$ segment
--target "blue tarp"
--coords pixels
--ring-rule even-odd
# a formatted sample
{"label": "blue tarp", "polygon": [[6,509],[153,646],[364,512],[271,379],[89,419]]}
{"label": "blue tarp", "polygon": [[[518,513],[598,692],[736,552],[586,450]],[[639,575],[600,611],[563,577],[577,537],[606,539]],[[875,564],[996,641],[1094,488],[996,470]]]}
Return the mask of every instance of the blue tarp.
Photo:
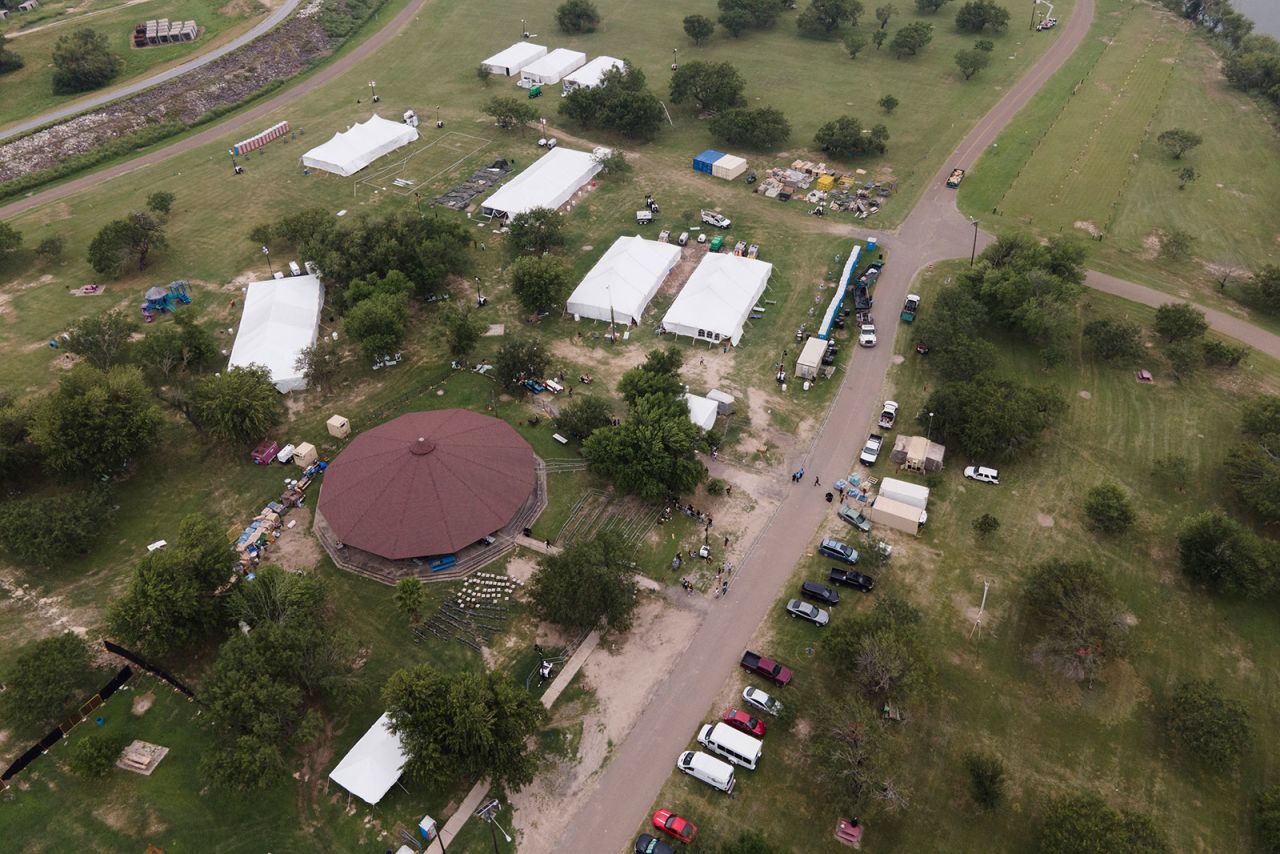
{"label": "blue tarp", "polygon": [[714,163],[725,156],[725,154],[716,150],[708,149],[693,158],[693,170],[708,174],[712,174],[713,170],[712,168]]}
{"label": "blue tarp", "polygon": [[819,327],[816,337],[823,340],[828,340],[833,322],[841,306],[849,286],[853,280],[862,246],[854,244],[839,280],[839,284]]}

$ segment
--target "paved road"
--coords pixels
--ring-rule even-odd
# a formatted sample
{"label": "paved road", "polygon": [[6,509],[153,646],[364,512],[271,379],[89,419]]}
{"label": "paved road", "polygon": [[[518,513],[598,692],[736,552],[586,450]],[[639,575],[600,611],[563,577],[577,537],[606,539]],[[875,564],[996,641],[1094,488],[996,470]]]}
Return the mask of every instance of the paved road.
{"label": "paved road", "polygon": [[128,84],[103,91],[69,103],[61,107],[18,123],[0,131],[0,141],[23,134],[47,124],[72,116],[101,105],[132,95],[173,79],[220,58],[266,33],[282,21],[297,7],[301,0],[285,0],[282,6],[254,27],[223,45],[182,64]]}

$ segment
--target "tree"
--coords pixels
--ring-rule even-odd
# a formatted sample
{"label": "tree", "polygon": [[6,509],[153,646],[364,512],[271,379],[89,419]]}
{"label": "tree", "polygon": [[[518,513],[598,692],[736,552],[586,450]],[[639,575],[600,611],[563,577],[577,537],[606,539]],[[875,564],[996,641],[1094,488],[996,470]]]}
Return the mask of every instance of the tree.
{"label": "tree", "polygon": [[523,391],[522,384],[526,378],[544,376],[548,362],[548,356],[538,341],[512,338],[499,347],[494,360],[496,377],[506,391]]}
{"label": "tree", "polygon": [[892,766],[889,743],[884,734],[883,724],[875,710],[865,700],[849,698],[825,709],[823,714],[814,718],[824,722],[823,729],[807,741],[807,752],[812,762],[815,778],[829,789],[838,808],[855,812],[870,805],[884,790]]}
{"label": "tree", "polygon": [[358,343],[362,354],[368,359],[373,359],[396,352],[403,342],[408,328],[409,299],[405,296],[386,293],[380,293],[362,300],[349,310],[343,320],[343,329],[348,336]]}
{"label": "tree", "polygon": [[191,513],[181,521],[176,539],[164,549],[148,553],[136,564],[126,593],[112,603],[108,617],[109,627],[119,638],[149,654],[163,656],[175,651],[187,649],[209,636],[222,622],[225,600],[217,593],[227,585],[237,561],[237,556],[226,536],[221,522],[214,517]]}
{"label": "tree", "polygon": [[557,247],[565,245],[564,220],[556,211],[548,208],[534,208],[510,218],[508,223],[509,233],[508,237],[509,245],[514,253],[526,252],[541,255]]}
{"label": "tree", "polygon": [[976,535],[980,538],[984,539],[989,537],[998,531],[1000,524],[999,519],[989,513],[984,513],[973,520],[972,527]]}
{"label": "tree", "polygon": [[861,0],[811,0],[810,4],[797,18],[797,27],[803,34],[813,37],[826,37],[839,29],[841,25],[852,20],[856,23],[856,16],[862,12]]}
{"label": "tree", "polygon": [[1101,533],[1114,535],[1125,532],[1132,528],[1137,516],[1136,511],[1124,490],[1116,484],[1108,482],[1095,486],[1087,492],[1084,502],[1084,510],[1090,526]]}
{"label": "tree", "polygon": [[76,774],[88,778],[101,778],[108,774],[129,742],[128,738],[122,735],[97,731],[84,734],[71,748],[69,765]]}
{"label": "tree", "polygon": [[974,49],[988,53],[992,53],[994,50],[994,42],[987,39],[980,39],[974,42]]}
{"label": "tree", "polygon": [[203,377],[193,385],[190,403],[184,412],[196,427],[225,444],[242,447],[258,443],[280,422],[282,414],[279,393],[271,381],[270,370],[264,366],[252,365],[244,367],[232,367],[218,375]]}
{"label": "tree", "polygon": [[637,554],[634,549],[616,532],[600,532],[589,540],[580,540],[571,544],[560,553],[543,558],[531,581],[530,599],[539,618],[573,631],[587,631],[599,628],[624,632],[629,628],[637,602],[638,586],[635,580]]}
{"label": "tree", "polygon": [[921,638],[921,613],[903,599],[890,595],[878,600],[872,611],[835,624],[823,646],[841,670],[850,676],[866,695],[874,697],[901,697],[917,690],[931,679],[931,670]]}
{"label": "tree", "polygon": [[969,791],[972,798],[982,809],[993,810],[1000,806],[1004,799],[1006,784],[1003,762],[995,755],[973,751],[964,756],[964,764],[969,777]]}
{"label": "tree", "polygon": [[507,130],[523,126],[537,118],[538,111],[532,104],[509,96],[493,96],[482,107],[482,112],[494,118],[497,126],[502,129]]}
{"label": "tree", "polygon": [[152,445],[161,425],[161,416],[138,369],[118,366],[105,373],[88,365],[79,365],[61,377],[57,388],[37,410],[30,427],[32,441],[40,448],[46,467],[61,476],[111,476],[120,473],[132,458]]}
{"label": "tree", "polygon": [[54,67],[53,94],[70,94],[99,88],[116,76],[123,63],[121,59],[110,51],[108,38],[92,29],[82,28],[58,38],[53,48],[52,59]]}
{"label": "tree", "polygon": [[844,45],[851,59],[856,59],[857,55],[864,49],[868,42],[867,38],[859,32],[851,32],[846,34],[843,40]]}
{"label": "tree", "polygon": [[524,310],[530,314],[540,314],[548,311],[563,303],[569,292],[571,270],[563,260],[549,256],[520,258],[511,266],[512,290]]}
{"label": "tree", "polygon": [[700,430],[690,422],[687,414],[659,395],[647,395],[636,402],[628,418],[619,425],[596,430],[582,444],[582,454],[588,461],[590,470],[611,480],[618,489],[649,501],[657,501],[672,493],[681,494],[693,491],[707,476],[707,470],[696,455],[702,444]]}
{"label": "tree", "polygon": [[1264,309],[1273,313],[1280,311],[1280,265],[1274,264],[1267,264],[1252,275],[1249,285],[1250,293]]}
{"label": "tree", "polygon": [[916,9],[919,14],[933,14],[938,12],[949,0],[915,0]]}
{"label": "tree", "polygon": [[1201,136],[1191,131],[1179,127],[1161,132],[1157,137],[1157,143],[1175,160],[1180,159],[1188,152],[1201,144],[1203,140]]}
{"label": "tree", "polygon": [[877,125],[870,129],[870,133],[864,133],[858,118],[846,115],[825,124],[815,134],[814,143],[822,150],[834,156],[840,156],[848,158],[873,154],[883,154],[887,151],[888,131],[884,125]]}
{"label": "tree", "polygon": [[477,310],[469,306],[463,308],[452,304],[442,315],[442,320],[445,330],[447,343],[450,354],[458,360],[465,360],[473,352],[488,326]]}
{"label": "tree", "polygon": [[715,25],[712,20],[702,15],[689,15],[683,19],[683,30],[696,45],[701,45],[710,39],[714,32]]}
{"label": "tree", "polygon": [[[784,6],[776,0],[718,0],[718,7],[721,11],[719,22],[736,37],[738,33],[748,28],[765,29],[773,27]],[[727,17],[733,20],[734,27],[740,27],[738,32],[733,32]]]}
{"label": "tree", "polygon": [[1202,341],[1201,350],[1205,364],[1214,367],[1221,367],[1232,368],[1238,366],[1241,361],[1249,355],[1251,349],[1244,345],[1233,345],[1215,338]]}
{"label": "tree", "polygon": [[564,435],[581,440],[587,438],[596,430],[609,426],[612,422],[612,413],[610,405],[604,398],[593,395],[584,395],[575,399],[562,409],[556,417],[556,426]]}
{"label": "tree", "polygon": [[39,450],[30,440],[29,430],[34,408],[30,405],[19,405],[6,393],[0,391],[0,482],[17,486],[34,473],[39,460]]}
{"label": "tree", "polygon": [[136,259],[139,271],[145,269],[148,254],[153,249],[161,250],[167,247],[168,242],[162,225],[148,212],[133,211],[125,219],[113,220],[103,226],[91,242],[88,251],[88,260],[95,272],[105,276],[120,276],[129,261]]}
{"label": "tree", "polygon": [[65,495],[13,499],[0,504],[0,546],[17,561],[33,566],[48,567],[88,554],[104,531],[103,516],[109,509],[104,490],[88,489]]}
{"label": "tree", "polygon": [[176,198],[174,193],[167,191],[155,191],[147,197],[146,205],[148,209],[154,213],[162,215],[168,215]]}
{"label": "tree", "polygon": [[65,241],[63,237],[59,235],[52,235],[41,240],[36,249],[36,254],[42,258],[52,261],[58,259],[62,256],[65,246]]}
{"label": "tree", "polygon": [[0,706],[7,725],[30,731],[62,721],[83,702],[91,685],[92,667],[88,648],[83,640],[71,631],[28,642],[19,647],[3,673],[4,692],[0,692]]}
{"label": "tree", "polygon": [[1242,46],[1244,39],[1252,32],[1254,25],[1252,20],[1240,13],[1233,12],[1223,16],[1221,24],[1221,32],[1230,44],[1233,50],[1238,51]]}
{"label": "tree", "polygon": [[1156,310],[1152,326],[1154,331],[1166,342],[1172,342],[1199,338],[1205,334],[1209,327],[1203,311],[1188,303],[1167,303],[1159,306]]}
{"label": "tree", "polygon": [[641,398],[652,395],[673,402],[684,394],[684,385],[680,377],[680,370],[683,360],[682,352],[675,346],[665,350],[655,349],[648,352],[644,363],[625,372],[619,382],[618,389],[628,406],[635,406]]}
{"label": "tree", "polygon": [[932,41],[932,24],[917,21],[904,26],[897,31],[890,43],[890,47],[900,59],[906,56],[914,56]]}
{"label": "tree", "polygon": [[505,673],[487,672],[444,673],[426,664],[397,671],[386,684],[381,694],[394,732],[398,734],[409,759],[404,768],[411,778],[437,779],[443,772],[454,777],[487,778],[511,790],[518,790],[532,780],[537,767],[537,756],[527,736],[539,729],[548,714],[536,697],[513,682]]}
{"label": "tree", "polygon": [[[586,128],[596,127],[621,134],[631,139],[650,140],[656,137],[665,119],[664,109],[658,98],[646,85],[646,78],[642,70],[634,66],[628,66],[625,71],[615,68],[607,70],[600,84],[593,87],[578,87],[561,102],[560,113],[573,119]],[[625,164],[625,159],[620,152],[615,152],[616,161]]]}
{"label": "tree", "polygon": [[1010,14],[1007,9],[997,5],[991,0],[969,0],[958,10],[956,18],[956,28],[962,32],[982,32],[987,28],[997,32],[1004,30],[1008,25],[1010,18]]}
{"label": "tree", "polygon": [[1178,532],[1179,561],[1184,574],[1193,582],[1202,585],[1214,593],[1260,597],[1276,588],[1276,558],[1258,536],[1235,520],[1217,513],[1206,512],[1186,519]]}
{"label": "tree", "polygon": [[1179,190],[1185,190],[1186,185],[1198,179],[1199,174],[1194,167],[1187,166],[1178,171],[1179,186]]}
{"label": "tree", "polygon": [[195,322],[189,314],[175,314],[174,322],[152,327],[142,340],[132,346],[132,356],[154,385],[162,386],[174,378],[206,370],[215,362],[219,353],[217,342],[212,333]]}
{"label": "tree", "polygon": [[595,32],[601,21],[601,17],[597,8],[590,0],[567,0],[556,9],[556,17],[557,23],[563,32],[569,34],[579,34]]}
{"label": "tree", "polygon": [[1242,439],[1228,452],[1224,466],[1227,480],[1248,509],[1269,524],[1280,519],[1280,397],[1268,395],[1252,399],[1244,407],[1241,427]]}
{"label": "tree", "polygon": [[1242,703],[1223,697],[1221,687],[1211,680],[1189,679],[1180,683],[1168,700],[1163,715],[1166,734],[1175,745],[1189,756],[1216,770],[1229,770],[1236,766],[1250,739],[1249,714]]}
{"label": "tree", "polygon": [[1070,679],[1091,682],[1109,661],[1123,656],[1125,652],[1127,629],[1122,606],[1117,599],[1112,578],[1091,562],[1054,559],[1035,566],[1024,582],[1022,603],[1028,626],[1029,651],[1032,658]]}
{"label": "tree", "polygon": [[314,344],[304,348],[300,351],[294,365],[294,369],[301,372],[308,388],[327,390],[331,388],[341,371],[342,353],[338,343],[328,336],[320,336]]}
{"label": "tree", "polygon": [[416,626],[422,622],[427,603],[427,595],[425,587],[419,579],[414,577],[406,577],[397,582],[394,589],[393,600],[398,610],[408,618],[411,626]]}
{"label": "tree", "polygon": [[1034,447],[1045,430],[1052,426],[1067,408],[1059,393],[1049,388],[1036,388],[982,373],[972,379],[948,382],[936,388],[927,400],[921,416],[922,427],[928,422],[928,413],[933,412],[932,426],[935,436],[942,434],[949,444],[954,443],[970,456],[977,458],[1011,458]]}
{"label": "tree", "polygon": [[1091,321],[1084,326],[1083,335],[1094,355],[1105,361],[1111,362],[1136,358],[1142,353],[1141,332],[1139,325],[1128,321],[1104,318]]}
{"label": "tree", "polygon": [[876,30],[872,36],[872,40],[877,50],[878,51],[886,40],[888,35],[886,31],[882,30]]}
{"label": "tree", "polygon": [[1041,818],[1034,849],[1041,854],[1079,854],[1086,851],[1092,854],[1167,854],[1170,850],[1165,835],[1149,817],[1126,810],[1115,810],[1095,794],[1078,794],[1060,797],[1051,801]]}
{"label": "tree", "polygon": [[14,52],[8,49],[5,36],[0,33],[0,75],[6,74],[17,70],[23,67],[25,63],[22,57]]}
{"label": "tree", "polygon": [[891,3],[875,8],[875,17],[879,24],[881,30],[886,29],[888,23],[891,18],[897,11],[896,7]]}
{"label": "tree", "polygon": [[1160,248],[1161,257],[1171,260],[1182,260],[1188,257],[1191,253],[1195,238],[1191,233],[1183,229],[1175,227],[1169,227],[1161,231]]}
{"label": "tree", "polygon": [[23,235],[7,223],[0,221],[0,262],[14,255],[20,250],[23,239]]}
{"label": "tree", "polygon": [[732,37],[737,38],[753,25],[753,19],[750,13],[741,8],[732,8],[722,12],[717,20]]}
{"label": "tree", "polygon": [[82,356],[87,363],[102,371],[127,360],[131,337],[138,327],[134,320],[119,309],[113,309],[103,314],[82,318],[67,331],[69,337],[64,346],[72,353]]}
{"label": "tree", "polygon": [[886,114],[892,114],[893,112],[900,103],[896,97],[891,94],[885,94],[877,103]]}
{"label": "tree", "polygon": [[680,65],[671,77],[670,96],[673,102],[678,104],[693,102],[700,111],[710,113],[739,106],[745,103],[743,95],[745,80],[733,65],[723,62],[694,61]]}
{"label": "tree", "polygon": [[1255,822],[1258,839],[1265,854],[1280,854],[1280,785],[1272,785],[1258,796],[1255,807]]}
{"label": "tree", "polygon": [[991,62],[991,54],[977,48],[968,50],[961,50],[956,53],[954,59],[965,80],[969,80],[978,72],[986,68]]}
{"label": "tree", "polygon": [[781,111],[770,107],[756,108],[736,108],[718,114],[710,121],[709,130],[714,138],[729,145],[737,145],[759,149],[774,149],[785,143],[791,134],[791,126]]}

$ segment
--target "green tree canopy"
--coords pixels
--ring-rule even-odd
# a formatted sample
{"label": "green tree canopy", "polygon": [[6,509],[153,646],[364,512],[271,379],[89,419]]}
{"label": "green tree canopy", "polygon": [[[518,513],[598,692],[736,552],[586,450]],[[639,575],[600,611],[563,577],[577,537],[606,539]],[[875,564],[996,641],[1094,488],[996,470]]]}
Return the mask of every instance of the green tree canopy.
{"label": "green tree canopy", "polygon": [[1203,138],[1194,132],[1181,128],[1174,128],[1161,132],[1157,137],[1157,143],[1174,159],[1181,159],[1183,155],[1202,144]]}
{"label": "green tree canopy", "polygon": [[14,653],[0,680],[7,690],[0,692],[0,708],[7,726],[33,730],[58,723],[63,720],[83,702],[92,688],[93,671],[88,648],[83,640],[71,631],[22,644]]}
{"label": "green tree canopy", "polygon": [[150,193],[146,201],[146,205],[149,210],[160,215],[166,215],[170,213],[173,204],[176,199],[176,195],[173,192],[161,190]]}
{"label": "green tree canopy", "polygon": [[709,130],[714,138],[725,144],[760,149],[774,149],[784,144],[790,138],[791,126],[781,111],[770,107],[756,108],[736,108],[719,113],[710,121]]}
{"label": "green tree canopy", "polygon": [[499,347],[494,360],[496,378],[507,391],[519,391],[523,382],[529,378],[541,378],[545,374],[549,359],[541,343],[535,340],[512,338]]}
{"label": "green tree canopy", "polygon": [[654,395],[673,401],[684,394],[684,385],[680,378],[680,370],[683,360],[683,353],[676,346],[665,349],[653,349],[648,352],[645,362],[625,372],[619,382],[618,389],[625,401],[633,407],[643,396]]}
{"label": "green tree canopy", "polygon": [[892,114],[900,102],[896,97],[891,94],[886,94],[879,99],[877,103],[886,114]]}
{"label": "green tree canopy", "polygon": [[970,794],[975,803],[985,810],[993,810],[1000,806],[1004,799],[1006,784],[1004,765],[999,757],[991,754],[974,751],[967,754],[963,760],[969,777]]}
{"label": "green tree canopy", "polygon": [[560,432],[567,436],[581,440],[587,438],[596,430],[610,425],[612,420],[612,410],[609,402],[601,397],[593,395],[583,395],[576,398],[561,410],[556,417],[556,425]]}
{"label": "green tree canopy", "polygon": [[578,34],[594,32],[599,26],[602,20],[599,11],[591,0],[567,0],[556,9],[556,21],[561,30],[568,34]]}
{"label": "green tree canopy", "polygon": [[493,117],[497,126],[502,129],[507,130],[519,127],[523,127],[538,116],[538,109],[526,100],[522,100],[509,96],[492,96],[482,107],[482,112]]}
{"label": "green tree canopy", "polygon": [[8,223],[0,221],[0,262],[14,255],[20,250],[23,240],[23,235]]}
{"label": "green tree canopy", "polygon": [[599,86],[578,87],[561,101],[560,113],[587,128],[598,128],[638,140],[650,140],[656,137],[665,119],[665,112],[657,96],[647,87],[644,72],[637,67],[628,64],[625,70],[613,68],[606,71]]}
{"label": "green tree canopy", "polygon": [[637,600],[638,586],[635,580],[637,554],[634,548],[617,533],[601,532],[590,539],[573,542],[558,555],[549,555],[541,560],[530,585],[530,597],[539,618],[571,630],[584,631],[600,628],[625,632],[630,626]]}
{"label": "green tree canopy", "polygon": [[702,112],[715,112],[743,105],[745,101],[743,94],[746,81],[732,64],[725,62],[693,61],[679,66],[672,76],[670,86],[670,97],[673,102],[679,104],[691,102]]}
{"label": "green tree canopy", "polygon": [[162,224],[148,211],[135,211],[128,214],[126,218],[111,221],[102,227],[90,243],[87,256],[90,266],[99,274],[105,276],[120,276],[131,261],[136,260],[139,271],[145,269],[149,252],[154,249],[163,250],[169,245]]}
{"label": "green tree canopy", "polygon": [[393,600],[398,610],[408,618],[411,625],[417,625],[422,622],[428,602],[427,592],[422,581],[414,577],[407,577],[399,580],[395,586],[393,596]]}
{"label": "green tree canopy", "polygon": [[1187,519],[1180,528],[1178,534],[1179,559],[1182,570],[1188,578],[1216,593],[1251,596],[1262,596],[1275,589],[1277,582],[1277,566],[1275,550],[1250,530],[1235,520],[1214,512],[1205,512]]}
{"label": "green tree canopy", "polygon": [[392,269],[383,274],[373,273],[352,280],[343,291],[342,298],[343,302],[348,310],[361,302],[375,296],[392,296],[407,302],[415,291],[415,285],[406,275],[398,270]]}
{"label": "green tree canopy", "polygon": [[39,449],[30,440],[29,430],[34,407],[15,403],[6,393],[0,392],[0,482],[17,484],[33,474],[39,459]]}
{"label": "green tree canopy", "polygon": [[196,323],[188,313],[178,313],[173,318],[174,322],[154,325],[141,340],[133,346],[133,358],[141,369],[159,385],[174,378],[205,371],[214,365],[219,354],[218,342],[210,331]]}
{"label": "green tree canopy", "polygon": [[687,16],[683,19],[683,30],[696,45],[701,45],[710,39],[714,32],[715,24],[711,19],[705,16],[696,14]]}
{"label": "green tree canopy", "polygon": [[469,306],[461,307],[455,304],[448,307],[442,314],[442,320],[445,330],[447,343],[450,354],[460,360],[465,360],[475,349],[488,326],[477,310]]}
{"label": "green tree canopy", "polygon": [[937,13],[949,0],[915,0],[915,5],[918,13],[923,15]]}
{"label": "green tree canopy", "polygon": [[884,725],[877,711],[862,698],[850,697],[828,705],[813,719],[822,722],[813,736],[807,740],[806,751],[812,764],[814,778],[826,788],[836,808],[855,814],[884,799],[885,794],[895,789],[891,777],[894,766],[892,743],[884,731]]}
{"label": "green tree canopy", "polygon": [[343,359],[341,349],[337,342],[327,336],[320,336],[315,343],[302,349],[295,360],[294,368],[302,373],[308,388],[327,390],[332,387],[340,372]]}
{"label": "green tree canopy", "polygon": [[1251,737],[1248,712],[1242,703],[1223,696],[1222,688],[1214,680],[1190,679],[1179,683],[1165,705],[1163,716],[1166,733],[1172,742],[1190,758],[1216,769],[1227,770],[1236,766]]}
{"label": "green tree canopy", "polygon": [[513,291],[522,308],[530,314],[539,314],[563,305],[570,288],[571,269],[564,260],[551,256],[518,258],[511,269]]}
{"label": "green tree canopy", "polygon": [[816,145],[822,150],[834,156],[849,158],[874,154],[883,154],[887,152],[888,130],[884,125],[877,125],[871,128],[869,133],[864,134],[862,125],[857,118],[850,116],[842,116],[821,126],[817,132],[814,139]]}
{"label": "green tree canopy", "polygon": [[880,30],[884,30],[892,16],[896,14],[897,10],[896,6],[892,2],[887,4],[880,6],[875,9],[875,17],[880,26]]}
{"label": "green tree canopy", "polygon": [[21,56],[9,49],[4,34],[0,34],[0,75],[10,73],[23,67],[26,63]]}
{"label": "green tree canopy", "polygon": [[87,363],[101,370],[105,370],[116,364],[127,361],[131,336],[139,328],[133,318],[120,309],[113,309],[102,314],[86,316],[75,323],[68,331],[68,339],[64,345],[70,352],[83,357]]}
{"label": "green tree canopy", "polygon": [[874,608],[851,619],[836,622],[822,646],[841,670],[851,677],[867,696],[883,698],[903,696],[915,692],[930,681],[932,670],[922,636],[922,617],[919,611],[899,597],[891,594],[877,600]]}
{"label": "green tree canopy", "polygon": [[527,252],[539,255],[565,245],[564,220],[557,211],[546,208],[534,208],[510,218],[508,225],[509,229],[508,244],[515,254]]}
{"label": "green tree canopy", "polygon": [[921,21],[917,21],[905,25],[896,31],[890,43],[890,47],[900,59],[906,56],[914,56],[932,41],[932,25]]}
{"label": "green tree canopy", "polygon": [[1102,360],[1112,362],[1137,358],[1143,351],[1141,340],[1141,328],[1135,323],[1123,320],[1104,318],[1090,321],[1084,326],[1083,336],[1093,353]]}
{"label": "green tree canopy", "polygon": [[40,449],[47,468],[65,477],[115,475],[122,471],[130,460],[152,445],[162,423],[162,417],[140,372],[137,368],[118,366],[104,372],[87,365],[79,365],[61,377],[57,387],[37,409],[31,425],[31,438]]}
{"label": "green tree canopy", "polygon": [[1280,783],[1269,787],[1258,796],[1255,807],[1255,823],[1259,842],[1265,854],[1280,854]]}
{"label": "green tree canopy", "polygon": [[113,79],[123,65],[123,60],[111,52],[107,37],[89,28],[80,28],[59,38],[53,47],[52,60],[54,68],[53,85],[54,94],[70,94],[99,88]]}
{"label": "green tree canopy", "polygon": [[254,365],[245,367],[233,367],[217,375],[202,377],[193,386],[190,403],[185,412],[195,425],[216,439],[230,445],[245,447],[261,441],[282,419],[282,408],[279,394],[272,382],[269,369],[263,366]]}
{"label": "green tree canopy", "polygon": [[867,37],[857,32],[848,32],[843,39],[843,43],[851,59],[856,59],[857,55],[864,49],[868,42]]}
{"label": "green tree canopy", "polygon": [[1024,581],[1022,597],[1023,612],[1027,619],[1028,646],[1031,658],[1074,680],[1093,680],[1107,663],[1124,656],[1127,644],[1127,624],[1124,619],[1124,610],[1116,595],[1113,578],[1091,562],[1054,559],[1036,565]]}
{"label": "green tree canopy", "polygon": [[1248,401],[1243,410],[1241,428],[1242,438],[1228,453],[1224,465],[1227,479],[1248,508],[1268,523],[1280,520],[1280,396],[1264,395]]}
{"label": "green tree canopy", "polygon": [[971,79],[975,74],[989,66],[991,61],[991,53],[975,48],[959,51],[954,55],[955,62],[965,80]]}
{"label": "green tree canopy", "polygon": [[1042,815],[1036,841],[1036,851],[1042,854],[1080,854],[1087,851],[1091,854],[1167,854],[1170,850],[1165,834],[1149,817],[1126,810],[1116,810],[1096,795],[1090,793],[1064,796],[1053,800]]}
{"label": "green tree canopy", "polygon": [[619,425],[596,430],[582,445],[582,454],[588,459],[590,470],[609,479],[621,490],[655,502],[671,493],[678,494],[689,493],[708,477],[706,468],[696,456],[704,441],[699,428],[690,422],[686,411],[672,405],[670,400],[655,394],[641,397],[631,409],[630,416]]}
{"label": "green tree canopy", "polygon": [[124,734],[96,731],[83,733],[71,748],[70,766],[75,773],[86,778],[97,778],[106,777],[130,741]]}
{"label": "green tree canopy", "polygon": [[782,11],[783,7],[777,0],[717,0],[720,11],[719,22],[735,37],[747,29],[768,29],[774,25]]}
{"label": "green tree canopy", "polygon": [[16,560],[29,565],[48,567],[87,554],[105,530],[103,518],[110,508],[104,489],[81,489],[69,494],[20,498],[0,503],[0,546]]}
{"label": "green tree canopy", "polygon": [[1127,493],[1118,484],[1107,482],[1091,488],[1086,494],[1084,502],[1084,511],[1090,527],[1105,534],[1115,535],[1127,531],[1133,527],[1137,517],[1136,511]]}
{"label": "green tree canopy", "polygon": [[958,10],[956,18],[956,28],[962,32],[982,32],[989,27],[992,31],[998,32],[1007,28],[1010,18],[1010,14],[1007,9],[998,5],[992,0],[969,0]]}
{"label": "green tree canopy", "polygon": [[940,434],[972,458],[1012,458],[1036,446],[1046,430],[1055,424],[1067,407],[1059,393],[1050,388],[1038,388],[982,373],[968,381],[945,382],[931,393],[920,416],[921,426],[928,426],[928,413],[933,413],[932,426],[935,436]]}
{"label": "green tree canopy", "polygon": [[362,300],[348,311],[343,321],[343,328],[346,334],[359,345],[362,354],[367,359],[371,360],[397,352],[402,344],[408,331],[409,300],[405,297],[386,293],[380,293]]}
{"label": "green tree canopy", "polygon": [[1153,325],[1154,330],[1166,343],[1199,338],[1209,329],[1203,311],[1188,303],[1166,303],[1156,309]]}
{"label": "green tree canopy", "polygon": [[856,27],[856,20],[863,10],[860,0],[811,0],[809,6],[797,16],[796,23],[801,34],[812,37],[828,37],[846,23],[853,23]]}

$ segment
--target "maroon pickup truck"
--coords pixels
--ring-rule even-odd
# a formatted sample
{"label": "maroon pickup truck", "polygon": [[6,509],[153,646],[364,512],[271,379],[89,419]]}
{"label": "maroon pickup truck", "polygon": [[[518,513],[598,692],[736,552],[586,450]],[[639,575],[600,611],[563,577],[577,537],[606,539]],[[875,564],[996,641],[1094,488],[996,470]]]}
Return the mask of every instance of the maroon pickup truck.
{"label": "maroon pickup truck", "polygon": [[770,659],[753,652],[748,651],[743,654],[740,664],[743,669],[760,676],[780,686],[784,687],[789,684],[792,678],[792,670]]}

